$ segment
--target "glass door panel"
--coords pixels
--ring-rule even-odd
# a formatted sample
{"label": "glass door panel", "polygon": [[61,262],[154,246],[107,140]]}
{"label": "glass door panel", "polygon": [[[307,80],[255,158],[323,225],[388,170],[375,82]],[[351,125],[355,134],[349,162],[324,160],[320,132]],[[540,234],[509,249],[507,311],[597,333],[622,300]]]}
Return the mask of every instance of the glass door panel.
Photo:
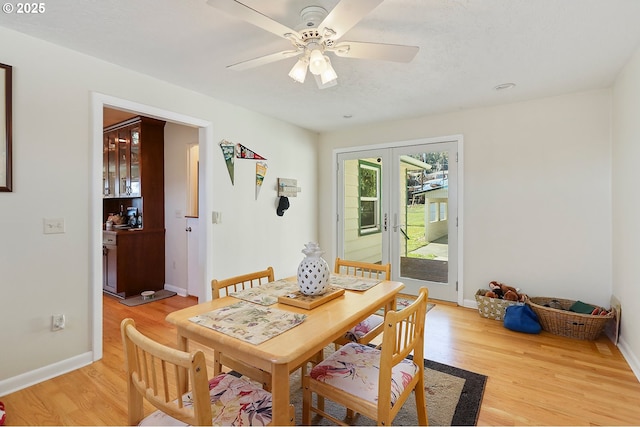
{"label": "glass door panel", "polygon": [[[428,286],[430,290],[430,298],[452,301],[457,300],[455,258],[452,254],[451,240],[456,241],[456,203],[451,203],[451,178],[455,182],[455,146],[445,143],[435,143],[394,149],[396,202],[393,206],[393,230],[392,245],[393,263],[397,266],[394,271],[394,278],[405,283],[409,293],[417,293],[420,286]],[[453,155],[454,165],[449,161]]]}
{"label": "glass door panel", "polygon": [[105,139],[103,149],[105,158],[103,162],[104,197],[114,197],[116,193],[117,169],[116,171],[117,152],[116,137],[114,133],[110,133],[104,136]]}
{"label": "glass door panel", "polygon": [[339,167],[341,172],[338,179],[340,191],[339,202],[339,245],[338,256],[344,259],[375,263],[388,263],[388,219],[388,209],[385,205],[386,201],[384,196],[387,185],[383,179],[385,172],[383,171],[384,161],[383,156],[376,152],[360,152],[340,154]]}
{"label": "glass door panel", "polygon": [[131,129],[130,138],[130,169],[129,173],[130,179],[130,196],[140,196],[141,192],[140,183],[140,131],[138,127]]}
{"label": "glass door panel", "polygon": [[129,136],[125,130],[118,130],[118,176],[120,196],[128,196],[131,192],[130,177],[129,173],[131,166],[131,153],[129,149]]}

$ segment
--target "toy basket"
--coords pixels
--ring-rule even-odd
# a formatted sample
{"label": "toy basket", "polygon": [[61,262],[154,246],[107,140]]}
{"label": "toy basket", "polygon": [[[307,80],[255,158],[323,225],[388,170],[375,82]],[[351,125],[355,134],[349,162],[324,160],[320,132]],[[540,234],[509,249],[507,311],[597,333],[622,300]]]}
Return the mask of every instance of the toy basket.
{"label": "toy basket", "polygon": [[[614,318],[614,314],[611,312],[606,315],[596,315],[576,313],[568,310],[576,301],[558,298],[538,297],[531,297],[527,301],[538,317],[543,330],[557,335],[585,340],[595,340],[603,330],[605,326],[610,320]],[[563,309],[557,309],[544,306],[553,301],[558,302]]]}
{"label": "toy basket", "polygon": [[508,306],[518,304],[518,301],[513,301],[487,297],[484,295],[489,291],[486,289],[480,289],[475,293],[475,298],[477,303],[479,315],[488,318],[500,321],[504,320],[505,311]]}

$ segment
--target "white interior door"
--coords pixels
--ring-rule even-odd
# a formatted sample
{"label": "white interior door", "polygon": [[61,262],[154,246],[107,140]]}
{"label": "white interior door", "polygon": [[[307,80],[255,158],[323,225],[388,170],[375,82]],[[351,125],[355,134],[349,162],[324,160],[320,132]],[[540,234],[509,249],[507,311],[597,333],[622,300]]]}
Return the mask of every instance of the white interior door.
{"label": "white interior door", "polygon": [[456,302],[458,298],[458,201],[457,141],[447,142],[421,143],[401,145],[392,147],[339,153],[337,169],[337,253],[340,258],[377,263],[391,263],[392,278],[407,285],[403,292],[416,295],[421,286],[427,286],[430,291],[430,298]]}

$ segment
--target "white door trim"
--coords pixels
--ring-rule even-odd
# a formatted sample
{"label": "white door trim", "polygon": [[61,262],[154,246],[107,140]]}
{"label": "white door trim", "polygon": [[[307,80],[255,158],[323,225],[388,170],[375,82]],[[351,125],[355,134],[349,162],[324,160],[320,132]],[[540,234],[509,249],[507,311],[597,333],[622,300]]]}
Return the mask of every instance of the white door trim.
{"label": "white door trim", "polygon": [[[102,191],[101,187],[102,175],[103,108],[108,107],[139,113],[150,117],[199,128],[200,162],[200,197],[199,204],[200,232],[203,237],[199,242],[199,262],[204,271],[203,277],[213,277],[213,258],[208,249],[213,247],[213,229],[211,221],[206,221],[207,212],[213,212],[213,199],[207,195],[212,194],[213,172],[213,124],[207,121],[151,106],[91,91],[90,127],[91,131],[90,144],[91,167],[90,178],[89,246],[90,272],[90,299],[89,304],[92,311],[92,361],[100,360],[103,354],[102,265]],[[211,299],[211,289],[203,278],[200,301]]]}

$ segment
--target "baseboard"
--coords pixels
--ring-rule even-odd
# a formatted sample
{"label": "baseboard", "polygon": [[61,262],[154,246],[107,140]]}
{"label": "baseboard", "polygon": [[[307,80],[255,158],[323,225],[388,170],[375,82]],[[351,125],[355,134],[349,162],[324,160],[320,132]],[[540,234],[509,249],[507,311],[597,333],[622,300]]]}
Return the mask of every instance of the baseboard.
{"label": "baseboard", "polygon": [[180,287],[165,283],[164,288],[166,290],[176,292],[178,296],[186,297],[188,296],[187,291],[187,290],[181,287]]}
{"label": "baseboard", "polygon": [[623,337],[620,337],[618,343],[618,347],[623,356],[631,368],[635,375],[640,382],[640,361],[632,351],[630,347],[626,342]]}
{"label": "baseboard", "polygon": [[75,370],[93,363],[93,352],[87,352],[77,356],[40,368],[0,381],[0,396],[6,395],[61,375]]}
{"label": "baseboard", "polygon": [[463,302],[463,306],[467,308],[471,308],[476,309],[478,308],[477,302],[474,298],[474,300],[470,300],[466,299]]}

